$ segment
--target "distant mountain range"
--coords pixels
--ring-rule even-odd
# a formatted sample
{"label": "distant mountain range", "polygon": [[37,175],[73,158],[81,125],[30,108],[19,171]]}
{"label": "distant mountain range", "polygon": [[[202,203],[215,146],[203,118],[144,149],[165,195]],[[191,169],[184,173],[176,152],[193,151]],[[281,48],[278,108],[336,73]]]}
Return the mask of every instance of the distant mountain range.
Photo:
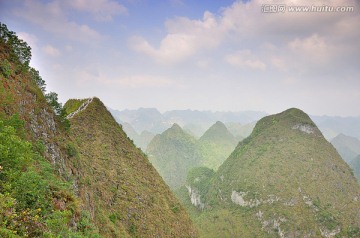
{"label": "distant mountain range", "polygon": [[196,137],[200,137],[211,125],[218,121],[225,123],[239,123],[243,125],[256,121],[266,115],[266,113],[257,111],[229,112],[216,112],[192,110],[174,110],[161,113],[156,108],[140,108],[136,110],[125,110],[121,111],[108,108],[109,110],[117,121],[121,124],[125,122],[130,124],[139,135],[142,131],[146,130],[154,134],[159,134],[169,128],[175,123],[182,127]]}
{"label": "distant mountain range", "polygon": [[331,140],[331,144],[333,145],[344,160],[344,161],[348,163],[351,168],[352,168],[355,175],[359,182],[360,184],[360,140],[354,137],[348,136],[341,133],[337,136]]}
{"label": "distant mountain range", "polygon": [[354,137],[348,136],[341,133],[337,136],[331,140],[331,144],[336,148],[338,152],[344,160],[348,163],[357,156],[360,155],[360,140]]}
{"label": "distant mountain range", "polygon": [[[254,111],[226,112],[217,112],[193,110],[173,110],[161,113],[155,108],[140,108],[136,110],[116,110],[108,108],[119,124],[129,123],[139,136],[144,130],[155,135],[161,133],[176,123],[189,133],[199,139],[209,127],[217,121],[223,122],[234,136],[241,138],[247,137],[251,132],[257,121],[268,114],[266,112]],[[360,139],[360,117],[317,116],[309,116],[316,124],[326,139],[329,141],[341,133]],[[136,142],[137,139],[128,136]]]}
{"label": "distant mountain range", "polygon": [[335,137],[339,134],[342,133],[346,135],[358,138],[360,141],[360,117],[348,117],[328,116],[310,116],[311,118],[316,124],[323,134],[325,138],[329,141]]}

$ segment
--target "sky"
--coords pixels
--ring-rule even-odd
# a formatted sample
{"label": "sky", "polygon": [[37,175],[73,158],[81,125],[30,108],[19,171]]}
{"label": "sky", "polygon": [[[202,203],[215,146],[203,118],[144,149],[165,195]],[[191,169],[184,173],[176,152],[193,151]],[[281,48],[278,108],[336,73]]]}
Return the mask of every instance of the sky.
{"label": "sky", "polygon": [[[356,0],[249,0],[245,1],[213,0],[190,1],[186,0],[0,0],[0,20],[33,48],[31,66],[37,69],[47,84],[47,90],[57,92],[62,103],[71,98],[99,97],[108,107],[120,110],[152,107],[164,111],[176,109],[186,109],[220,111],[234,111],[255,110],[270,113],[277,113],[295,106],[312,115],[360,116],[360,3]],[[292,7],[310,7],[313,12],[294,12]],[[330,12],[327,8],[331,6],[338,12]],[[345,11],[347,6],[354,10]]]}

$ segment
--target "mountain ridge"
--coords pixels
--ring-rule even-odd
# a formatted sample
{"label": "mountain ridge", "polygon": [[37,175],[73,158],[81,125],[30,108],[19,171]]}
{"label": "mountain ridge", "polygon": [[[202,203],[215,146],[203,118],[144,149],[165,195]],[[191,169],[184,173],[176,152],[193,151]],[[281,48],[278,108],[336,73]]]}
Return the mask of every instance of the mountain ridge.
{"label": "mountain ridge", "polygon": [[95,97],[84,109],[74,115],[70,120],[72,127],[71,141],[78,152],[73,158],[72,170],[78,184],[79,195],[84,205],[91,213],[91,217],[100,229],[100,233],[105,236],[127,237],[132,236],[169,236],[192,237],[196,236],[196,232],[192,225],[185,211],[149,162],[141,150],[137,149],[99,99]]}

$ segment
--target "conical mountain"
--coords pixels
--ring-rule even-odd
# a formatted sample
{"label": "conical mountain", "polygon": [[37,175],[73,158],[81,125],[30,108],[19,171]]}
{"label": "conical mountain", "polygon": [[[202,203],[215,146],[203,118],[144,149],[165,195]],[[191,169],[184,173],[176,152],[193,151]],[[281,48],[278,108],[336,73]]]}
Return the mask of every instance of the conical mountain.
{"label": "conical mountain", "polygon": [[222,142],[225,141],[235,141],[234,137],[228,130],[224,123],[218,121],[208,129],[200,139],[200,141]]}
{"label": "conical mountain", "polygon": [[147,152],[150,161],[158,171],[170,188],[174,190],[185,184],[187,174],[190,169],[201,164],[201,153],[198,147],[196,139],[182,130],[182,128],[177,124],[173,124],[173,126],[165,131],[161,134],[154,137],[147,147]]}
{"label": "conical mountain", "polygon": [[204,208],[200,215],[194,215],[194,219],[200,229],[201,236],[206,237],[332,237],[336,235],[340,237],[360,237],[360,188],[348,165],[341,158],[334,148],[323,136],[317,127],[305,113],[300,110],[293,108],[278,114],[266,117],[258,121],[251,135],[240,143],[227,160],[223,163],[210,181],[210,185],[203,193],[201,188],[190,188],[200,191],[199,195]]}
{"label": "conical mountain", "polygon": [[[99,229],[100,233],[105,237],[194,237],[196,233],[186,212],[173,195],[168,187],[140,149],[137,149],[99,99],[95,98],[85,101],[78,111],[70,117],[72,146],[78,151],[73,154],[71,170],[75,177],[80,197],[84,205],[91,212],[91,218]],[[65,107],[72,104],[70,100]]]}
{"label": "conical mountain", "polygon": [[218,121],[209,128],[199,140],[199,142],[203,157],[202,165],[211,169],[215,170],[221,165],[234,149],[237,143],[237,141],[234,136],[230,133],[225,125],[222,122]]}

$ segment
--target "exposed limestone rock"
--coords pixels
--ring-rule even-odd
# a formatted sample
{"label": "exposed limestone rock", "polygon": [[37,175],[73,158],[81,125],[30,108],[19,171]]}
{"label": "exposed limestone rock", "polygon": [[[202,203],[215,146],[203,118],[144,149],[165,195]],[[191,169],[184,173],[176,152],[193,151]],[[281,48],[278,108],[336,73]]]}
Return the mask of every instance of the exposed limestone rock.
{"label": "exposed limestone rock", "polygon": [[293,126],[292,129],[295,130],[299,130],[303,132],[308,134],[312,134],[315,133],[315,128],[313,126],[306,124],[297,124]]}
{"label": "exposed limestone rock", "polygon": [[186,186],[186,187],[188,190],[191,201],[192,204],[196,207],[200,209],[204,209],[205,204],[201,202],[201,198],[200,200],[201,195],[199,193],[195,188],[191,188],[190,186]]}
{"label": "exposed limestone rock", "polygon": [[233,203],[237,204],[243,207],[255,207],[261,204],[261,202],[257,199],[251,199],[250,201],[246,201],[244,198],[247,194],[247,192],[241,192],[243,191],[237,192],[233,190],[231,195],[231,199]]}
{"label": "exposed limestone rock", "polygon": [[331,231],[325,228],[320,228],[321,236],[326,238],[330,238],[334,237],[340,232],[340,228],[339,227],[334,230],[331,230]]}
{"label": "exposed limestone rock", "polygon": [[248,201],[247,202],[244,198],[247,194],[249,192],[245,192],[239,191],[241,192],[235,192],[237,191],[233,190],[231,195],[231,199],[233,203],[237,204],[244,207],[250,207],[250,208],[259,206],[261,204],[273,204],[273,203],[281,200],[280,198],[275,195],[268,195],[268,199],[264,200],[260,198],[260,199],[255,198]]}

